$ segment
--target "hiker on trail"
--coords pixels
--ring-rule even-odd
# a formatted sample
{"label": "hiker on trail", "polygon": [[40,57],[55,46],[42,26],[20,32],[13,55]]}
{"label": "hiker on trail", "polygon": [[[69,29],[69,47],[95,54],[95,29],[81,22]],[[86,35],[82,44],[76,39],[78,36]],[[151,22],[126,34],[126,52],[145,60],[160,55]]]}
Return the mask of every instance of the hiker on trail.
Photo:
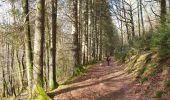
{"label": "hiker on trail", "polygon": [[108,54],[106,61],[107,61],[107,65],[110,66],[111,60],[111,58]]}

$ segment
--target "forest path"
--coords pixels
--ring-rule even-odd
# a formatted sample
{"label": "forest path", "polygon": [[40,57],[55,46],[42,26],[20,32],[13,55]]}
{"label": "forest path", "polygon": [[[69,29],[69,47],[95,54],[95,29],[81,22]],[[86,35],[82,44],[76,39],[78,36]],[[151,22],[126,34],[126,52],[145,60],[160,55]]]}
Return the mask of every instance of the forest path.
{"label": "forest path", "polygon": [[131,77],[122,69],[124,69],[122,66],[118,65],[116,61],[114,60],[113,59],[111,66],[107,66],[106,62],[100,63],[94,65],[90,68],[88,69],[87,73],[76,80],[73,81],[67,88],[56,91],[55,93],[49,94],[55,100],[149,100],[151,99],[147,99],[141,95],[140,90],[140,86],[138,87],[139,84],[137,82],[133,81]]}

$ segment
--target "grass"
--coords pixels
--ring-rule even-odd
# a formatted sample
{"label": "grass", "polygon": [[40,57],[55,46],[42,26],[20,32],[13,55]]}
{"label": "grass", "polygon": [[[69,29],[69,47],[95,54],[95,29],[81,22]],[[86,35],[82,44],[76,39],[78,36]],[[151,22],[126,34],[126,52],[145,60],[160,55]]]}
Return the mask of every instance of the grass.
{"label": "grass", "polygon": [[140,84],[142,84],[147,81],[148,81],[148,78],[146,77],[142,77],[139,81]]}
{"label": "grass", "polygon": [[160,90],[158,91],[156,91],[154,97],[155,98],[161,98],[163,96],[164,92]]}
{"label": "grass", "polygon": [[78,66],[74,69],[73,76],[72,76],[67,80],[64,82],[64,84],[68,84],[73,81],[77,79],[86,74],[87,70],[91,67],[93,67],[91,66],[97,63],[99,62],[96,60],[95,60],[93,61],[92,61],[85,65]]}
{"label": "grass", "polygon": [[157,75],[157,70],[155,68],[155,70],[151,72],[150,76],[153,77]]}
{"label": "grass", "polygon": [[168,80],[165,82],[165,86],[168,88],[170,88],[170,80]]}

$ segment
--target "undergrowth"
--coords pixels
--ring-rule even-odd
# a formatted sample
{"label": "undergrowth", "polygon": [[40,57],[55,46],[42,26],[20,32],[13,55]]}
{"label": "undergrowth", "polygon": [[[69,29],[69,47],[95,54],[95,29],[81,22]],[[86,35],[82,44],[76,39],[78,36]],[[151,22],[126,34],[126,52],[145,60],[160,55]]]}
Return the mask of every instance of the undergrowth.
{"label": "undergrowth", "polygon": [[74,70],[73,72],[73,76],[71,77],[75,77],[80,75],[85,72],[86,72],[87,66],[90,65],[96,64],[98,61],[99,60],[91,60],[93,61],[89,61],[87,64],[83,65],[77,65]]}
{"label": "undergrowth", "polygon": [[[157,74],[162,72],[163,65],[166,65],[165,61],[166,62],[169,58],[170,60],[170,24],[166,24],[162,25],[158,28],[156,30],[152,31],[149,32],[145,35],[141,37],[136,37],[130,40],[129,41],[128,45],[123,45],[119,50],[115,51],[115,58],[121,62],[121,63],[125,63],[125,70],[131,74],[138,77],[134,77],[140,84],[144,84],[147,80],[148,82],[151,77],[156,77]],[[160,98],[163,96],[164,92],[162,91],[156,91],[154,95],[154,98]],[[165,86],[166,88],[170,88],[170,79],[165,82]],[[147,53],[151,53],[151,55],[147,55],[149,56],[141,60],[140,59],[141,56],[147,54]],[[142,63],[142,62],[146,62],[147,63]]]}
{"label": "undergrowth", "polygon": [[139,83],[142,84],[147,81],[148,81],[148,78],[146,77],[141,77],[143,78],[139,79]]}
{"label": "undergrowth", "polygon": [[170,88],[170,80],[167,80],[165,83],[166,87],[169,88]]}
{"label": "undergrowth", "polygon": [[67,84],[78,78],[86,73],[87,69],[91,66],[89,65],[93,65],[99,62],[98,60],[95,60],[91,61],[88,63],[84,65],[80,65],[76,66],[73,72],[73,74],[69,79],[64,82],[64,84]]}
{"label": "undergrowth", "polygon": [[161,98],[163,96],[164,92],[160,90],[161,91],[156,91],[154,97],[155,98]]}
{"label": "undergrowth", "polygon": [[128,58],[132,56],[132,55],[136,55],[143,52],[149,51],[154,53],[158,53],[160,58],[162,59],[160,60],[165,60],[170,58],[170,24],[166,24],[161,26],[157,29],[158,30],[148,32],[147,34],[146,32],[146,35],[140,37],[136,37],[130,40],[129,41],[129,45],[124,45],[116,51],[115,50],[115,55],[116,59],[117,59],[121,62],[125,62],[127,59]]}

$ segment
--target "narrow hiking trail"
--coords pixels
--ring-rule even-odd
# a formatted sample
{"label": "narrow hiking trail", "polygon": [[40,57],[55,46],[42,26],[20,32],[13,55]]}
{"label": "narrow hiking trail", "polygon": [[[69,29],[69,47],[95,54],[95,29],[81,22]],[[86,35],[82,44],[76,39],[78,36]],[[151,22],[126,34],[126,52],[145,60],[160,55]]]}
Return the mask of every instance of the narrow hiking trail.
{"label": "narrow hiking trail", "polygon": [[68,85],[71,85],[67,88],[60,90],[57,91],[51,94],[48,94],[55,100],[151,100],[151,98],[144,96],[143,95],[140,91],[141,91],[141,86],[137,82],[133,81],[131,77],[125,72],[123,67],[122,66],[117,64],[117,62],[113,60],[111,66],[107,66],[106,62],[101,63],[93,65],[90,69],[88,69],[87,73],[79,78],[75,80]]}

